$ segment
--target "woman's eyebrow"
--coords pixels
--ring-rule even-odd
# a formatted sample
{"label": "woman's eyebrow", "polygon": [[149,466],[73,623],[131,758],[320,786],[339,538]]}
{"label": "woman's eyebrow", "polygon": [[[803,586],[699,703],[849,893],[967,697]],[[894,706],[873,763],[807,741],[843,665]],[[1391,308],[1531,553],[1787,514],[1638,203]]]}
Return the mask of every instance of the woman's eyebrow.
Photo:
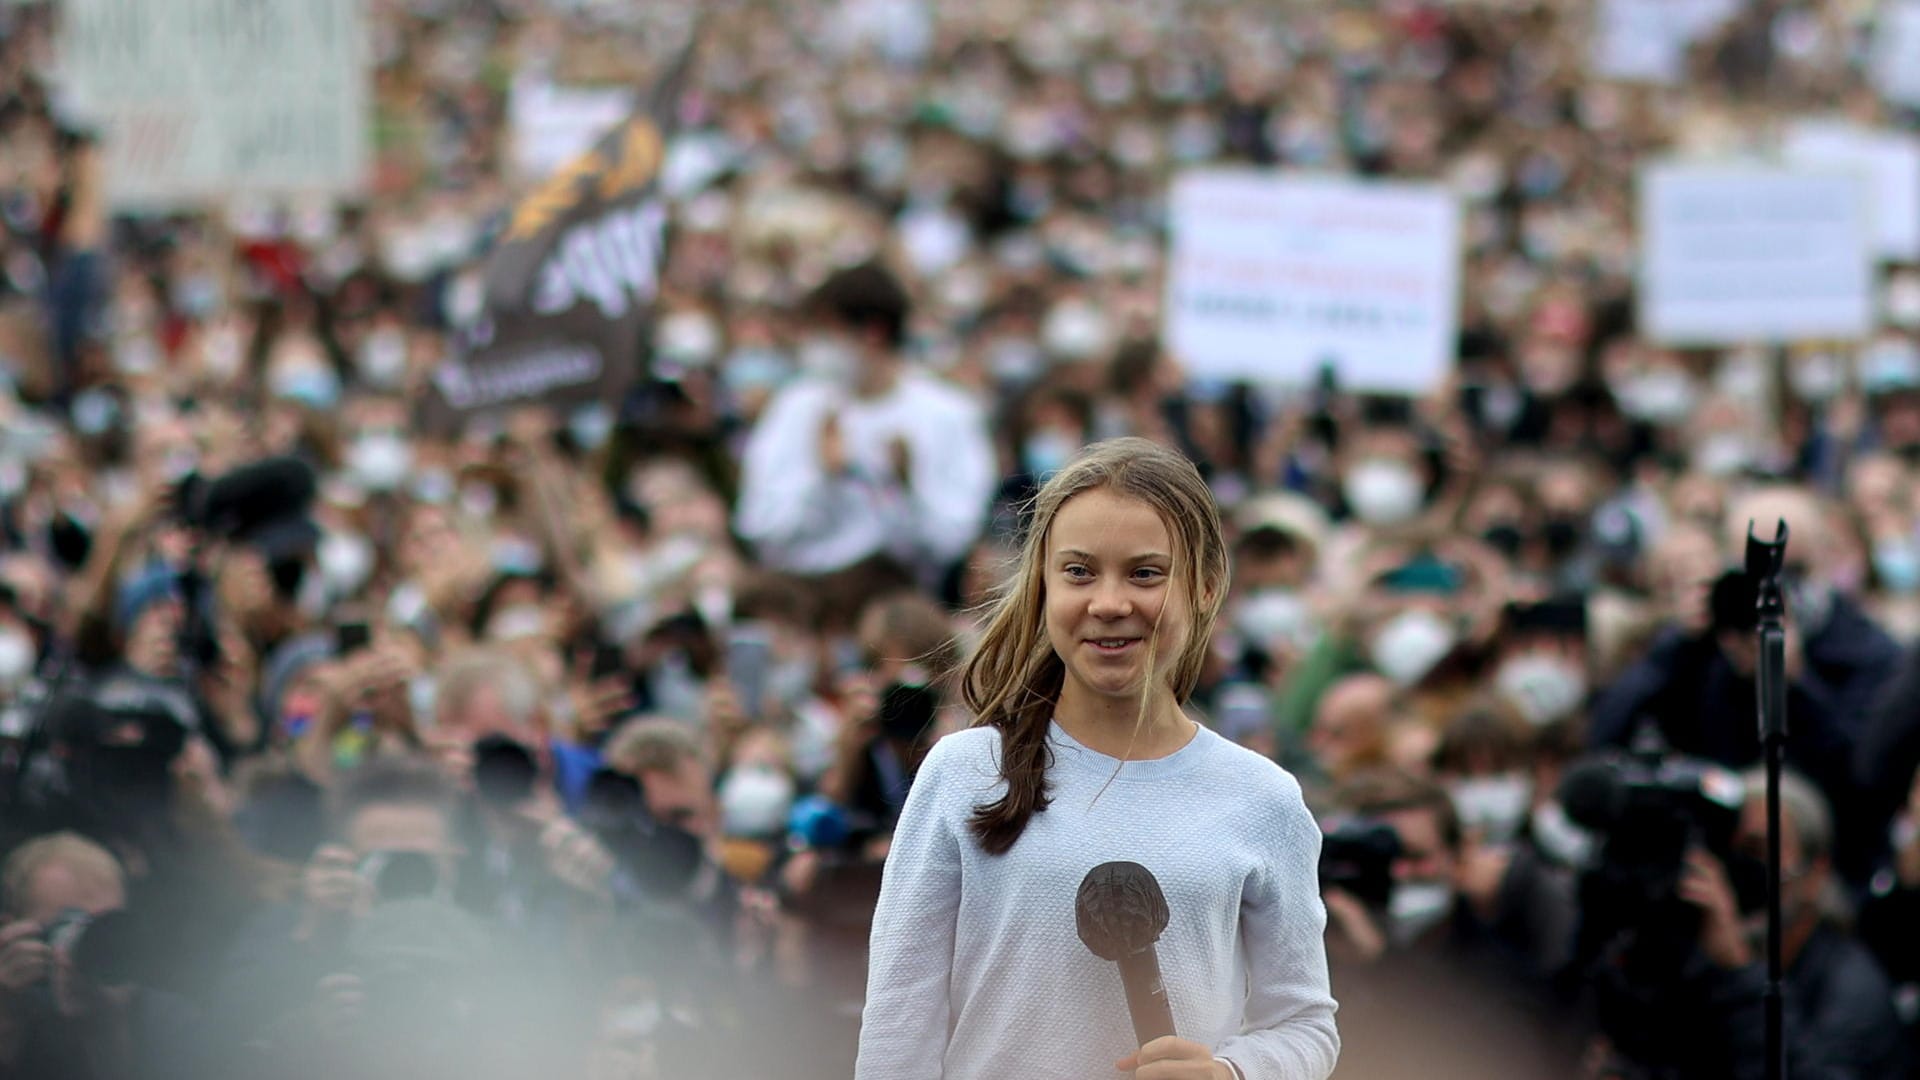
{"label": "woman's eyebrow", "polygon": [[[1148,552],[1132,556],[1125,561],[1134,563],[1159,562],[1170,561],[1170,556],[1161,552]],[[1097,561],[1097,557],[1091,553],[1078,549],[1062,549],[1056,553],[1056,557],[1065,558],[1071,558],[1084,561]]]}

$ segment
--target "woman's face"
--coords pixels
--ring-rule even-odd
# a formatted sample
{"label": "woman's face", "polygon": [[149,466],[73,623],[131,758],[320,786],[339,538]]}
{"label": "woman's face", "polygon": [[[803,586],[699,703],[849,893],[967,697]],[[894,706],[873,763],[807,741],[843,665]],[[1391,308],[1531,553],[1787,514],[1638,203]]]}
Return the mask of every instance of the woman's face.
{"label": "woman's face", "polygon": [[1068,683],[1100,698],[1138,697],[1148,670],[1148,639],[1159,631],[1151,668],[1164,681],[1190,633],[1190,602],[1174,576],[1175,542],[1160,514],[1148,503],[1098,488],[1072,497],[1060,509],[1049,530],[1043,570],[1045,623],[1049,642],[1065,664]]}

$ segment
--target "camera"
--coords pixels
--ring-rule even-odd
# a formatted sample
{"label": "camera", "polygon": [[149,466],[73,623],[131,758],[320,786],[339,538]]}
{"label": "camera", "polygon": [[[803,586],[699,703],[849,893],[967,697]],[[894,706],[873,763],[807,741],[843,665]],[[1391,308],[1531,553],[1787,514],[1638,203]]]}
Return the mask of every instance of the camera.
{"label": "camera", "polygon": [[1322,891],[1339,888],[1369,906],[1384,908],[1389,902],[1393,888],[1393,865],[1403,852],[1398,833],[1387,824],[1363,818],[1340,821],[1323,835],[1319,871]]}
{"label": "camera", "polygon": [[358,872],[367,884],[376,902],[440,896],[444,894],[446,882],[433,856],[425,852],[377,850],[366,854],[359,863]]}

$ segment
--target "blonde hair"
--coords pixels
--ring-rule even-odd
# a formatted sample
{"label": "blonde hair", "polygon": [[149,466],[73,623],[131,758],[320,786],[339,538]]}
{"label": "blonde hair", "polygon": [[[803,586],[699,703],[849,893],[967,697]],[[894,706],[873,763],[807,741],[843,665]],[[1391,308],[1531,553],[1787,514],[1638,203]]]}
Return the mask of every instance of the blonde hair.
{"label": "blonde hair", "polygon": [[[1228,583],[1228,559],[1221,521],[1212,492],[1191,462],[1174,450],[1144,438],[1120,438],[1092,445],[1048,480],[1034,498],[1016,570],[993,601],[978,646],[964,668],[962,693],[977,725],[996,728],[1001,732],[1000,772],[1008,787],[999,799],[975,808],[968,825],[984,850],[997,855],[1012,849],[1033,814],[1049,805],[1047,735],[1065,678],[1065,668],[1047,636],[1045,621],[1045,555],[1052,524],[1066,502],[1096,489],[1149,504],[1161,517],[1174,541],[1172,578],[1185,592],[1191,612],[1189,635],[1163,678],[1176,703],[1185,704],[1197,686]],[[1141,723],[1158,674],[1152,667],[1159,626],[1147,648],[1149,668],[1142,690]]]}
{"label": "blonde hair", "polygon": [[101,845],[75,832],[63,831],[34,839],[22,845],[9,856],[0,872],[0,909],[12,915],[23,914],[30,897],[34,880],[43,869],[53,865],[65,865],[77,876],[96,884],[112,884],[124,889],[124,874],[118,859]]}

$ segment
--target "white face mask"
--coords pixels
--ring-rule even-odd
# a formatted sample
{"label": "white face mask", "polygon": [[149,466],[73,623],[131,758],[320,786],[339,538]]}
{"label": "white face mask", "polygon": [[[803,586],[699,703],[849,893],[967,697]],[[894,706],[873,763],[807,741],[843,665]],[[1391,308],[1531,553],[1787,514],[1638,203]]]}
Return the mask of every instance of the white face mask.
{"label": "white face mask", "polygon": [[1389,902],[1388,919],[1388,936],[1396,947],[1405,947],[1448,919],[1453,907],[1453,892],[1444,882],[1406,882],[1395,885]]}
{"label": "white face mask", "polygon": [[335,597],[345,597],[355,592],[370,579],[376,556],[371,543],[366,537],[357,534],[329,532],[320,541],[316,550],[317,564],[329,592]]}
{"label": "white face mask", "polygon": [[389,389],[399,386],[405,376],[408,364],[406,333],[401,328],[388,326],[371,331],[363,342],[357,353],[356,366],[363,379],[376,388]]}
{"label": "white face mask", "polygon": [[1529,653],[1512,658],[1501,665],[1494,680],[1498,692],[1531,723],[1537,726],[1570,717],[1584,704],[1587,688],[1585,673],[1577,664],[1543,653]]}
{"label": "white face mask", "polygon": [[818,336],[806,340],[798,349],[798,361],[803,371],[826,381],[842,384],[850,383],[857,371],[858,355],[850,344],[836,337]]}
{"label": "white face mask", "polygon": [[348,456],[348,468],[361,486],[371,491],[392,491],[405,480],[413,465],[413,449],[411,443],[399,433],[383,431],[363,434],[353,443]]}
{"label": "white face mask", "polygon": [[1622,411],[1632,418],[1656,425],[1674,424],[1685,420],[1695,408],[1697,395],[1693,382],[1684,372],[1671,368],[1657,368],[1630,376],[1612,388],[1617,402]]}
{"label": "white face mask", "polygon": [[722,782],[718,793],[723,831],[731,837],[761,837],[773,836],[784,833],[795,790],[793,780],[783,771],[762,765],[754,765],[731,769]]}
{"label": "white face mask", "polygon": [[1318,634],[1312,616],[1304,599],[1292,590],[1269,588],[1251,594],[1241,601],[1235,613],[1235,627],[1253,644],[1268,649],[1277,646],[1307,647]]}
{"label": "white face mask", "polygon": [[1815,402],[1825,402],[1837,395],[1843,387],[1845,376],[1840,363],[1832,354],[1818,353],[1803,358],[1789,368],[1789,380],[1795,393],[1804,400]]}
{"label": "white face mask", "polygon": [[1511,773],[1458,781],[1449,788],[1462,825],[1478,832],[1487,842],[1502,843],[1512,840],[1527,817],[1532,793],[1531,781],[1523,775]]}
{"label": "white face mask", "polygon": [[36,649],[31,636],[17,628],[0,631],[0,692],[10,693],[18,689],[32,673],[36,659]]}
{"label": "white face mask", "polygon": [[1370,644],[1369,657],[1375,667],[1398,685],[1408,687],[1418,684],[1453,648],[1457,638],[1455,630],[1447,620],[1429,610],[1413,609],[1394,616],[1375,633]]}
{"label": "white face mask", "polygon": [[511,642],[541,635],[547,631],[548,622],[545,611],[537,605],[523,604],[506,608],[493,615],[488,624],[488,638],[496,642]]}
{"label": "white face mask", "polygon": [[1411,466],[1395,460],[1375,459],[1360,462],[1346,476],[1343,483],[1343,495],[1356,516],[1366,524],[1380,526],[1404,523],[1417,515],[1422,506],[1424,495],[1419,476]]}

